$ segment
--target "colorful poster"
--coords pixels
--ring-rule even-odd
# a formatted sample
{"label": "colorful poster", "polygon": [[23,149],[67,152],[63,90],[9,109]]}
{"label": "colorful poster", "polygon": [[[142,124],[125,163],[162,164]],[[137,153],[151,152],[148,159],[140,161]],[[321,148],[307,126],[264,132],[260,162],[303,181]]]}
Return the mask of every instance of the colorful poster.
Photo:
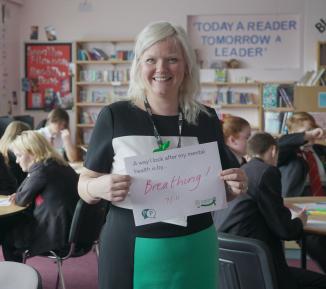
{"label": "colorful poster", "polygon": [[50,110],[54,107],[60,106],[66,109],[71,109],[73,105],[72,90],[72,82],[70,69],[72,58],[71,43],[25,43],[25,82],[28,81],[29,85],[25,85],[26,93],[26,109],[39,109]]}
{"label": "colorful poster", "polygon": [[163,221],[168,221],[172,218],[184,219],[188,216],[220,209],[226,207],[226,196],[224,183],[218,176],[222,169],[221,166],[217,142],[208,143],[169,150],[148,155],[131,157],[125,159],[127,172],[132,178],[132,183],[130,189],[130,196],[133,206],[133,212],[136,226]]}
{"label": "colorful poster", "polygon": [[202,68],[209,68],[217,66],[224,62],[234,59],[240,62],[240,68],[289,69],[295,69],[300,68],[301,27],[299,15],[278,14],[276,15],[208,15],[188,16],[187,23],[187,27],[190,40],[198,58],[198,63],[202,63]]}

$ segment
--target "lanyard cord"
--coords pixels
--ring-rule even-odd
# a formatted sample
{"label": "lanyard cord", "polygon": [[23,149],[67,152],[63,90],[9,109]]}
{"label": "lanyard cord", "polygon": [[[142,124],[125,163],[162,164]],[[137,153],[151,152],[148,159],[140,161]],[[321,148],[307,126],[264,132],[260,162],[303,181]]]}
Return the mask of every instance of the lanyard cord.
{"label": "lanyard cord", "polygon": [[[145,98],[144,103],[144,105],[148,114],[150,118],[150,120],[153,126],[154,134],[155,137],[158,145],[160,148],[163,144],[163,141],[160,135],[154,122],[153,117],[152,111],[149,103],[147,99],[148,98]],[[181,110],[179,107],[178,120],[178,141],[177,148],[180,148],[181,146],[181,138],[183,122],[183,115]]]}

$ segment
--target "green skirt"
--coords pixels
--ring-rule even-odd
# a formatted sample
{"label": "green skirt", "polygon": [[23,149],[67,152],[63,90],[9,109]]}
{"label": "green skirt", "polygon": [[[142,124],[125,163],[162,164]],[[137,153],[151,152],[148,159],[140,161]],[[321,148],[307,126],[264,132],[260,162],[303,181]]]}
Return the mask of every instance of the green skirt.
{"label": "green skirt", "polygon": [[199,232],[189,235],[179,237],[163,238],[143,238],[137,237],[135,244],[134,267],[134,289],[218,289],[218,247],[216,230],[213,225],[208,228]]}

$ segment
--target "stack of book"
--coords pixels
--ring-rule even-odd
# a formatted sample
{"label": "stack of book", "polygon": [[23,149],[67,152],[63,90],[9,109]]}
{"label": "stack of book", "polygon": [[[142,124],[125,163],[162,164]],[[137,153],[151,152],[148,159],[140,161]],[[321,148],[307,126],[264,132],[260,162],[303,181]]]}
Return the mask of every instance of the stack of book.
{"label": "stack of book", "polygon": [[321,67],[320,69],[316,71],[312,70],[306,72],[303,76],[296,84],[300,86],[311,86],[320,85],[324,86],[326,85],[325,78],[325,68]]}

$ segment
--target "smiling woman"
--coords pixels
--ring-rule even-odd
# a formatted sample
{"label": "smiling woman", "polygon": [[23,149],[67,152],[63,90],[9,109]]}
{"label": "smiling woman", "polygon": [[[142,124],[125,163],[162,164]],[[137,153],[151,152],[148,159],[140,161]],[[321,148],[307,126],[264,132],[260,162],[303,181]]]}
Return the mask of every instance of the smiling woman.
{"label": "smiling woman", "polygon": [[[239,188],[246,186],[246,177],[240,169],[225,170],[230,167],[224,145],[221,127],[215,111],[198,103],[195,99],[199,91],[199,72],[194,52],[189,43],[184,28],[165,22],[157,22],[149,25],[139,34],[135,47],[135,55],[131,68],[129,94],[131,100],[113,103],[102,110],[97,120],[88,149],[85,162],[85,169],[81,174],[79,184],[79,194],[87,202],[94,203],[102,199],[110,201],[111,205],[107,219],[102,231],[100,243],[99,277],[100,289],[140,289],[145,288],[216,289],[218,285],[217,250],[217,238],[210,213],[187,215],[174,219],[136,227],[133,214],[133,205],[130,200],[129,191],[131,184],[131,177],[127,174],[124,158],[140,155],[149,155],[157,171],[160,167],[160,151],[211,142],[217,142],[216,146],[219,150],[224,170],[220,177],[231,186],[230,195],[234,196],[240,193]],[[201,176],[190,177],[186,179],[182,176],[164,180],[164,175],[161,171],[157,180],[150,180],[147,187],[148,198],[172,186],[188,186],[194,190],[201,180]],[[144,210],[144,217],[151,218],[155,212],[149,207]],[[178,201],[178,194],[170,194],[166,204]],[[145,163],[141,169],[149,168]]]}

